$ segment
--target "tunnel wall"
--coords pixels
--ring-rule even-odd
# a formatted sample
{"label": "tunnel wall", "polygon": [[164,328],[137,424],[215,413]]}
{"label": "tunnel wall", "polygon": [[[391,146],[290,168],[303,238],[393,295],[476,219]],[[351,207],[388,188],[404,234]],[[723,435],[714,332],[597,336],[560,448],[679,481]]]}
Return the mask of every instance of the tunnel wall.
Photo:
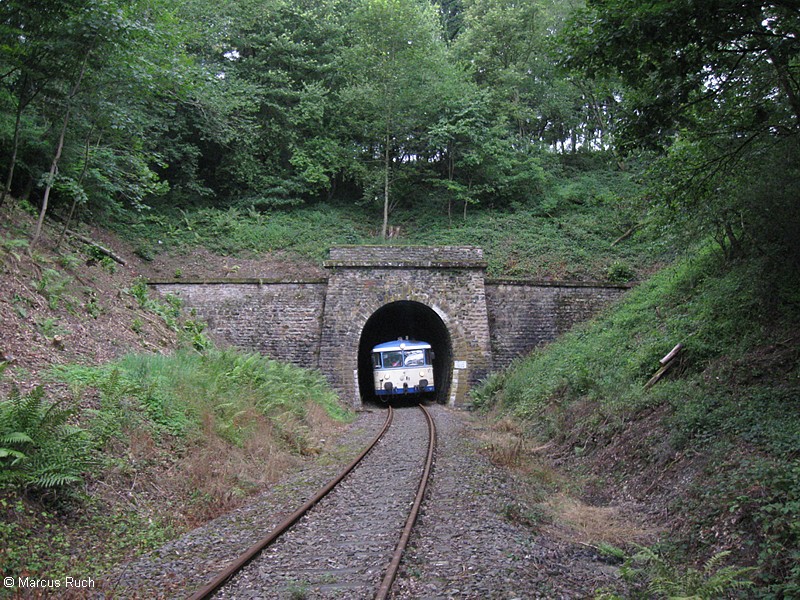
{"label": "tunnel wall", "polygon": [[214,281],[180,282],[157,282],[152,284],[160,293],[179,296],[187,308],[195,310],[208,324],[208,330],[217,340],[245,350],[253,351],[309,368],[318,368],[318,362],[323,311],[327,286],[326,280],[300,282],[294,281],[223,280]]}
{"label": "tunnel wall", "polygon": [[514,358],[528,353],[539,345],[551,341],[571,329],[574,324],[586,320],[621,297],[628,287],[580,283],[550,283],[503,280],[488,280],[485,285],[491,337],[492,354],[495,368],[507,367]]}
{"label": "tunnel wall", "polygon": [[176,295],[208,322],[209,332],[222,342],[306,367],[319,368],[348,403],[359,404],[358,360],[361,335],[370,318],[387,306],[397,302],[417,303],[435,312],[446,328],[450,344],[447,373],[453,384],[446,402],[465,403],[467,390],[492,369],[507,366],[513,358],[559,336],[577,322],[585,320],[624,294],[626,287],[583,284],[486,280],[482,250],[478,248],[454,247],[361,246],[332,248],[326,265],[328,278],[308,281],[285,281],[252,279],[186,280],[150,282],[157,291]]}

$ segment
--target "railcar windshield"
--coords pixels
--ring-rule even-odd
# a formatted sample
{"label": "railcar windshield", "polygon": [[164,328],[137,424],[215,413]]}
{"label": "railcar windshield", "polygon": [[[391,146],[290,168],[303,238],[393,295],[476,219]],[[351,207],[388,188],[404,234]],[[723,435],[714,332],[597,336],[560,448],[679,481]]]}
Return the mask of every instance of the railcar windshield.
{"label": "railcar windshield", "polygon": [[397,351],[389,351],[383,353],[383,364],[385,368],[398,367],[403,366],[403,352],[399,350]]}
{"label": "railcar windshield", "polygon": [[395,350],[380,352],[374,352],[372,355],[373,369],[387,368],[410,367],[417,367],[430,365],[432,356],[429,349],[415,349],[413,350]]}
{"label": "railcar windshield", "polygon": [[425,350],[420,349],[418,350],[406,351],[405,356],[405,366],[411,367],[416,366],[423,366],[425,363]]}

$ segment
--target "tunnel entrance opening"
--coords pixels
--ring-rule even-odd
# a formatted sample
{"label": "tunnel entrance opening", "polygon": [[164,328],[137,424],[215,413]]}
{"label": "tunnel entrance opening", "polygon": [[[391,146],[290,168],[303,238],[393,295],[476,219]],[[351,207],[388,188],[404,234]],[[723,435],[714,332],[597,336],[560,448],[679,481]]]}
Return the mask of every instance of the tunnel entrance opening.
{"label": "tunnel entrance opening", "polygon": [[362,401],[374,401],[378,398],[373,392],[374,387],[371,351],[374,346],[380,343],[407,337],[413,339],[430,343],[434,354],[433,364],[435,388],[434,396],[438,403],[446,403],[451,382],[452,344],[446,325],[435,311],[422,303],[410,301],[398,301],[382,306],[368,319],[362,331],[359,343],[358,358],[358,380]]}

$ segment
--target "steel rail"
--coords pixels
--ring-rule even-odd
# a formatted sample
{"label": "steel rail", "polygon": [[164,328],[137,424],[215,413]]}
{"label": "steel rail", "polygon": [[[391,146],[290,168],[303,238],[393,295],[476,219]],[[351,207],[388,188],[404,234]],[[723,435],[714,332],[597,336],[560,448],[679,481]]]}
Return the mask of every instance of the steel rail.
{"label": "steel rail", "polygon": [[333,479],[302,506],[284,520],[267,536],[253,545],[229,565],[212,580],[193,594],[188,600],[207,600],[218,590],[232,577],[241,570],[265,549],[283,534],[345,478],[355,467],[374,447],[390,427],[393,417],[393,409],[389,405],[385,423],[380,431],[365,449]]}
{"label": "steel rail", "polygon": [[432,468],[436,443],[436,429],[435,424],[428,410],[420,404],[419,407],[425,415],[428,424],[429,436],[429,445],[425,465],[414,502],[400,539],[380,587],[374,600],[386,600],[398,571],[402,556],[408,544],[409,538],[425,495]]}

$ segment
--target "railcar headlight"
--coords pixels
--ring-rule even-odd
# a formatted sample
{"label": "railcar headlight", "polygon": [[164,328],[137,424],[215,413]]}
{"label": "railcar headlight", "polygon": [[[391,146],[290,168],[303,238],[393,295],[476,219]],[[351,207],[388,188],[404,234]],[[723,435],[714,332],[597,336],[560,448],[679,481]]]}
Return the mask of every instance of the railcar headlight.
{"label": "railcar headlight", "polygon": [[419,370],[421,371],[419,373],[420,377],[424,377],[426,374],[427,373],[423,370]]}

